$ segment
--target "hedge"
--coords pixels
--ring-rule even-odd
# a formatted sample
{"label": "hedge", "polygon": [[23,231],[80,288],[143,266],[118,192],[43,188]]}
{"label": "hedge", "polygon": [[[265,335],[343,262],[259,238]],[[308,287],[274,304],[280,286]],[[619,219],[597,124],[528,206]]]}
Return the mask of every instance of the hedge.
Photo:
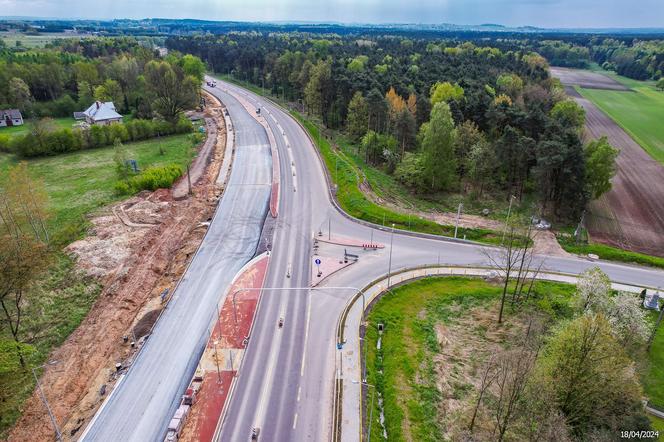
{"label": "hedge", "polygon": [[[175,124],[164,121],[140,120],[133,120],[123,124],[118,123],[105,126],[94,125],[87,129],[73,129],[65,128],[39,135],[31,132],[21,136],[14,137],[9,146],[11,151],[22,157],[49,156],[69,152],[112,145],[117,138],[122,142],[139,141],[152,138],[158,135],[162,136],[176,134],[188,133],[193,131],[193,125],[189,120],[183,117]],[[5,146],[0,141],[0,151]]]}

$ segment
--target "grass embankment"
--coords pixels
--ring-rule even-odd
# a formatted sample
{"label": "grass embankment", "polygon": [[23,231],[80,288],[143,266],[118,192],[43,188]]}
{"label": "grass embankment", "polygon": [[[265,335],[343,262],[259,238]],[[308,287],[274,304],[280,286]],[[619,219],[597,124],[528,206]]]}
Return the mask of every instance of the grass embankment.
{"label": "grass embankment", "polygon": [[[421,201],[411,195],[391,177],[377,169],[364,164],[361,159],[349,152],[350,148],[344,149],[344,153],[333,149],[328,138],[321,133],[319,125],[297,111],[290,110],[291,114],[305,127],[320,152],[333,183],[337,185],[337,199],[341,207],[353,217],[388,227],[393,224],[396,229],[454,237],[454,226],[441,224],[405,213],[399,213],[374,203],[367,198],[358,187],[361,179],[360,173],[364,174],[374,190],[378,189],[377,195],[381,197],[385,193],[396,195],[402,200],[413,201],[413,206],[422,209],[435,207],[432,203]],[[501,233],[486,229],[464,228],[459,227],[457,237],[490,244],[498,244],[501,240]],[[247,82],[237,80],[227,75],[218,75],[222,79],[239,85],[259,95],[269,97],[288,109],[288,104],[276,97],[265,94],[261,88]],[[344,143],[345,140],[335,140]]]}
{"label": "grass embankment", "polygon": [[613,74],[606,74],[629,87],[633,91],[620,91],[593,89],[577,88],[580,94],[590,100],[608,115],[656,160],[664,165],[664,103],[664,91],[657,90],[652,82],[644,82],[630,79]]}
{"label": "grass embankment", "polygon": [[[342,156],[333,150],[328,139],[323,136],[319,136],[319,127],[309,120],[303,117],[300,113],[293,111],[292,113],[304,126],[317,146],[326,165],[333,182],[337,185],[337,199],[341,207],[352,216],[370,222],[387,226],[394,224],[395,228],[405,230],[447,236],[454,236],[454,226],[438,224],[432,221],[418,217],[393,211],[369,201],[358,187],[360,180],[358,173],[359,166],[346,156]],[[501,238],[499,233],[486,229],[472,229],[460,227],[457,236],[471,240],[489,243],[499,243]]]}
{"label": "grass embankment", "polygon": [[664,258],[624,250],[619,248],[597,243],[586,243],[576,244],[575,240],[571,237],[558,235],[558,241],[562,248],[570,253],[586,256],[589,254],[597,254],[601,259],[642,265],[659,268],[664,268]]}
{"label": "grass embankment", "polygon": [[[56,249],[82,236],[88,226],[86,215],[98,208],[123,198],[114,194],[114,185],[117,180],[112,146],[56,156],[27,160],[29,169],[34,178],[43,180],[49,199],[50,218],[49,227]],[[27,361],[29,367],[36,367],[44,363],[51,350],[61,344],[85,317],[101,290],[101,286],[96,281],[86,277],[76,270],[73,261],[62,252],[57,252],[49,270],[35,285],[36,296],[30,296],[31,302],[27,309],[21,334],[23,340],[34,347],[35,351]],[[130,158],[136,159],[141,169],[175,163],[185,168],[195,153],[188,135],[177,135],[164,138],[125,145]],[[6,436],[6,432],[20,415],[21,406],[34,389],[34,381],[31,369],[0,372],[0,440]],[[6,176],[7,169],[18,160],[7,154],[0,154],[0,180]]]}
{"label": "grass embankment", "polygon": [[[438,387],[440,374],[439,361],[441,350],[438,333],[443,329],[451,326],[467,316],[469,311],[477,307],[489,310],[499,302],[501,286],[490,284],[480,279],[456,277],[423,279],[397,288],[377,302],[369,314],[366,338],[367,383],[375,385],[383,397],[386,427],[389,440],[399,441],[403,440],[434,441],[444,440],[443,434],[451,423],[460,418],[454,413],[439,414],[443,394]],[[543,282],[538,282],[534,291],[541,297],[539,309],[555,317],[563,317],[570,314],[568,300],[575,287],[569,285]],[[451,394],[454,398],[464,400],[475,390],[472,384],[460,381],[453,381]],[[475,354],[470,362],[457,355],[459,359],[451,361],[451,379],[462,378],[458,364],[481,364],[479,355]],[[382,430],[376,418],[381,411],[374,399],[371,441],[382,441]],[[477,324],[474,332],[480,340],[488,336],[485,324]],[[376,349],[378,323],[384,323],[381,351]],[[504,328],[509,329],[511,322],[506,320]],[[497,336],[492,332],[492,340]],[[481,350],[475,347],[474,352]]]}
{"label": "grass embankment", "polygon": [[[114,185],[117,180],[114,159],[114,150],[112,146],[103,148],[93,149],[55,156],[28,160],[29,169],[35,178],[43,180],[49,199],[49,206],[52,216],[49,222],[49,228],[57,244],[64,245],[80,237],[87,227],[85,215],[95,209],[121,199],[114,191]],[[140,169],[174,163],[185,168],[195,154],[187,135],[177,135],[169,137],[134,143],[125,144],[129,158],[136,159]],[[4,173],[18,159],[9,155],[0,155],[0,173]],[[162,147],[164,155],[159,151]]]}
{"label": "grass embankment", "polygon": [[[526,317],[508,307],[506,311],[508,319],[501,328],[495,324],[495,314],[502,288],[477,278],[445,277],[423,279],[398,287],[377,302],[368,315],[366,338],[367,382],[376,386],[384,401],[385,424],[389,440],[399,441],[404,440],[433,441],[444,440],[446,432],[463,420],[463,404],[474,398],[475,387],[468,377],[477,376],[483,359],[496,343],[501,344],[501,331],[518,333],[518,322],[526,322]],[[530,307],[553,324],[572,317],[574,310],[571,303],[575,285],[538,281],[535,286],[536,300]],[[648,355],[647,368],[643,381],[644,392],[652,404],[664,407],[664,326],[659,331]],[[371,441],[382,441],[382,429],[377,418],[381,410],[374,397]],[[376,350],[378,322],[384,324],[381,350]],[[653,419],[653,428],[664,430],[664,420]],[[367,414],[372,392],[370,387],[367,398]],[[653,312],[651,318],[654,324],[657,313]]]}

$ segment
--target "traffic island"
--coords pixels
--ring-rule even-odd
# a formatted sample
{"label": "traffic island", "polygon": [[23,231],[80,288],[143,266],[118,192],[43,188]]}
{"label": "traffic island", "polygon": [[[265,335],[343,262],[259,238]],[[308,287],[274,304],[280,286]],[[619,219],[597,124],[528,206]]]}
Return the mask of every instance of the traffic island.
{"label": "traffic island", "polygon": [[266,275],[269,262],[269,254],[265,253],[253,259],[240,271],[230,286],[225,297],[216,319],[194,377],[175,415],[170,423],[166,440],[191,441],[207,442],[212,441],[220,425],[225,408],[234,386],[237,372],[240,366],[250,334],[254,317]]}

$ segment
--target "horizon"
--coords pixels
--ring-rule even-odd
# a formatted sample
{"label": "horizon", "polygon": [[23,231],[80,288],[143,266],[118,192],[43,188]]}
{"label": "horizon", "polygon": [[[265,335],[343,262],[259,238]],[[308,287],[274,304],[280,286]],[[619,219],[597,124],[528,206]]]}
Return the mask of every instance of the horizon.
{"label": "horizon", "polygon": [[446,26],[464,28],[494,27],[517,30],[527,28],[542,30],[638,30],[651,30],[664,32],[664,25],[654,26],[605,26],[601,27],[567,26],[538,26],[529,24],[511,25],[497,22],[467,23],[443,22],[407,22],[391,21],[379,22],[324,20],[302,20],[294,19],[272,20],[213,19],[193,17],[143,17],[139,18],[125,17],[110,17],[106,18],[92,17],[68,17],[38,16],[0,15],[0,21],[55,21],[90,22],[135,21],[150,21],[154,20],[173,21],[195,21],[209,23],[230,23],[253,24],[284,25],[296,25],[300,24],[317,25],[329,25],[350,27],[383,26],[418,26],[427,27]]}
{"label": "horizon", "polygon": [[117,0],[111,4],[92,4],[83,0],[0,0],[0,7],[5,17],[32,18],[44,20],[90,20],[103,21],[116,19],[143,20],[157,12],[166,19],[182,19],[260,23],[297,22],[355,25],[387,25],[392,24],[478,26],[495,23],[507,27],[534,27],[548,29],[624,29],[661,28],[664,20],[664,2],[657,0],[641,0],[629,3],[623,0],[417,0],[406,5],[397,0],[366,0],[360,3],[349,0],[332,0],[323,4],[311,3],[306,0],[219,0],[212,2],[205,0]]}

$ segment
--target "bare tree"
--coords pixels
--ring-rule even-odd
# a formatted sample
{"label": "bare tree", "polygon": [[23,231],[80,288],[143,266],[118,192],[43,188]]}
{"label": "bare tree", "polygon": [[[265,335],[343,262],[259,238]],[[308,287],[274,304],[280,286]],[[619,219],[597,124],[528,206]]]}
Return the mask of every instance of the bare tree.
{"label": "bare tree", "polygon": [[542,265],[542,261],[535,270],[531,268],[534,260],[532,234],[531,228],[521,229],[514,225],[509,225],[505,240],[505,246],[498,248],[484,249],[484,253],[493,267],[498,270],[503,280],[503,288],[500,305],[498,323],[502,322],[505,302],[510,288],[510,282],[514,284],[512,295],[512,304],[521,301],[524,295],[523,291],[529,281],[525,299],[530,296],[534,280]]}

